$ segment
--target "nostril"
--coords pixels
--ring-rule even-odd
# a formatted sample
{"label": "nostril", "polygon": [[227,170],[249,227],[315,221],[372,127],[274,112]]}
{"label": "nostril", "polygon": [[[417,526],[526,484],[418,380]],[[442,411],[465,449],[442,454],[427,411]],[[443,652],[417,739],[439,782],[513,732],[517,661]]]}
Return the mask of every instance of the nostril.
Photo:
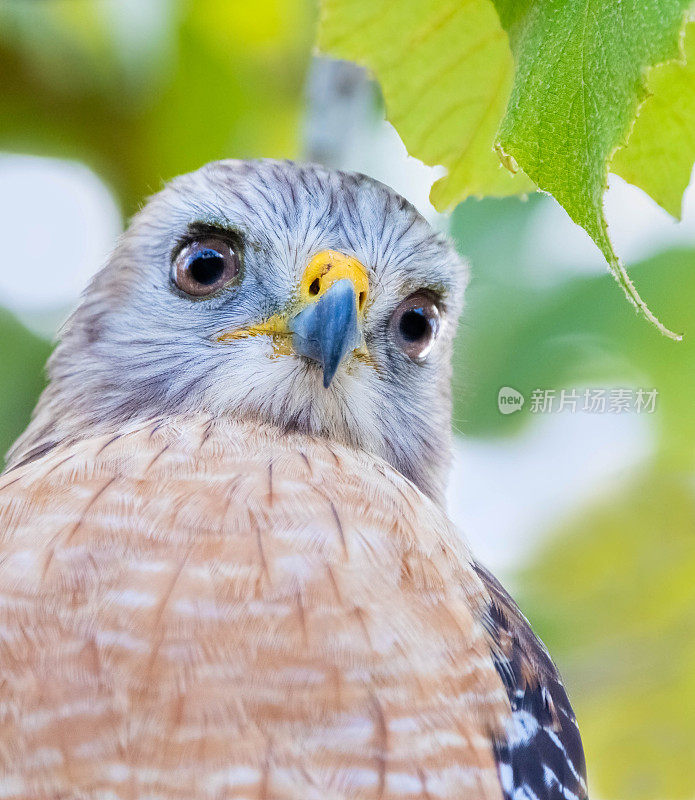
{"label": "nostril", "polygon": [[312,281],[309,287],[309,293],[314,296],[318,294],[320,290],[320,283],[318,277]]}
{"label": "nostril", "polygon": [[358,306],[359,310],[362,310],[364,306],[366,299],[366,292],[362,291],[359,295],[358,302]]}

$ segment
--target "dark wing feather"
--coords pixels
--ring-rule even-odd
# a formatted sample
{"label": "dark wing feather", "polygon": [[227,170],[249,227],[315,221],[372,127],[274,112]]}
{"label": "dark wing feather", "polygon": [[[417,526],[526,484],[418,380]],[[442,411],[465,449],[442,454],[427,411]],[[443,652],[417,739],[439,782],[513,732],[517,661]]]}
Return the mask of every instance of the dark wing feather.
{"label": "dark wing feather", "polygon": [[476,565],[476,570],[484,582],[491,598],[485,619],[496,668],[505,685],[513,713],[505,732],[495,747],[501,783],[506,800],[584,800],[587,796],[585,759],[577,723],[559,674],[545,647],[535,634],[513,600],[495,578],[483,567]]}

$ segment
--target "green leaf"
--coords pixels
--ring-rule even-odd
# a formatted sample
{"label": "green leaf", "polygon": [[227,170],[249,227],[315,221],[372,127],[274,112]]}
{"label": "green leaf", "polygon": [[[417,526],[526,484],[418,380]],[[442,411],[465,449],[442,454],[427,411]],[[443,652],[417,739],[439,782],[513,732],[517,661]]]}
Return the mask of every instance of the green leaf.
{"label": "green leaf", "polygon": [[666,210],[680,219],[682,196],[690,180],[695,154],[695,23],[689,23],[685,33],[685,63],[674,62],[660,65],[649,71],[647,82],[649,94],[642,107],[629,137],[627,147],[617,151],[611,164],[611,171],[644,190]]}
{"label": "green leaf", "polygon": [[609,237],[603,210],[603,195],[606,187],[609,162],[616,148],[625,142],[632,123],[647,93],[644,77],[645,69],[679,57],[679,38],[689,0],[654,0],[648,4],[635,0],[608,2],[601,0],[494,0],[503,26],[508,33],[517,68],[508,108],[499,130],[498,146],[506,161],[515,160],[539,187],[555,196],[574,221],[583,227],[601,249],[613,274],[630,299],[662,332],[673,338],[680,338],[662,325],[640,297],[614,251]]}
{"label": "green leaf", "polygon": [[513,78],[513,63],[506,35],[489,0],[438,0],[425,4],[418,0],[323,0],[318,47],[333,56],[352,60],[369,67],[380,82],[390,120],[396,128],[410,153],[431,165],[441,164],[447,167],[449,174],[432,188],[432,201],[440,210],[452,206],[469,195],[507,195],[529,192],[534,186],[523,174],[513,176],[501,166],[494,152],[495,133],[504,113]]}

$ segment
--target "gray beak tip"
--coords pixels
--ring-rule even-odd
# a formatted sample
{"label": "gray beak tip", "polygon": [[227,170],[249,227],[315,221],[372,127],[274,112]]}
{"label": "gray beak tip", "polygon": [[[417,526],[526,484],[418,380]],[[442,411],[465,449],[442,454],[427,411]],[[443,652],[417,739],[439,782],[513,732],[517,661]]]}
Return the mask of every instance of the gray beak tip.
{"label": "gray beak tip", "polygon": [[345,356],[359,345],[361,337],[357,316],[356,295],[353,283],[348,279],[342,279],[333,284],[318,301],[299,312],[290,322],[290,329],[293,335],[294,348],[298,353],[319,363],[323,369],[323,384],[325,388],[329,387],[338,368]]}

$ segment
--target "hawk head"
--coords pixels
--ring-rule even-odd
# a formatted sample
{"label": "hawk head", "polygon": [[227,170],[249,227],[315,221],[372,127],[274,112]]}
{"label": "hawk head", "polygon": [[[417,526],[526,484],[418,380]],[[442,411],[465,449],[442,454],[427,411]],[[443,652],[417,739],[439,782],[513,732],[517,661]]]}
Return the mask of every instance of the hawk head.
{"label": "hawk head", "polygon": [[367,450],[387,460],[433,498],[441,501],[450,449],[450,361],[452,344],[466,273],[454,250],[404,199],[385,186],[364,176],[284,161],[222,161],[175,179],[137,214],[102,271],[97,274],[65,328],[48,368],[51,380],[29,428],[10,453],[11,465],[45,451],[60,441],[134,420],[196,411],[249,418],[334,439]]}

